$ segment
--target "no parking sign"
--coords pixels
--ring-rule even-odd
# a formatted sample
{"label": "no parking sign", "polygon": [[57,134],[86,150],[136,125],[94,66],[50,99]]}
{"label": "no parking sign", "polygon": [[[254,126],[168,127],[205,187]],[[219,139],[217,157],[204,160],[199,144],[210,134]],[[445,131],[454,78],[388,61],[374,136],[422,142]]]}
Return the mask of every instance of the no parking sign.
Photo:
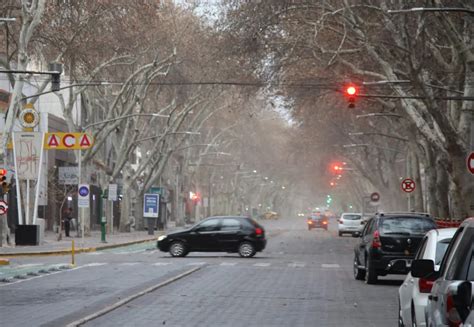
{"label": "no parking sign", "polygon": [[5,215],[8,211],[8,205],[5,201],[1,200],[0,201],[0,215]]}
{"label": "no parking sign", "polygon": [[79,184],[78,189],[78,207],[83,208],[89,208],[89,198],[90,192],[89,185],[87,184]]}

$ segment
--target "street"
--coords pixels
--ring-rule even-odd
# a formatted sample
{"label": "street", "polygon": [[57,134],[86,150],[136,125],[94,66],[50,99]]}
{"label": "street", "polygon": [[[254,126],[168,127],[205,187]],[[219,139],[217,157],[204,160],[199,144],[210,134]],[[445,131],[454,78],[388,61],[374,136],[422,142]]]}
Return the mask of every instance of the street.
{"label": "street", "polygon": [[[79,325],[84,317],[89,317],[84,326],[145,326],[156,325],[179,326],[395,326],[397,322],[397,290],[402,280],[401,276],[386,276],[375,287],[353,279],[352,269],[353,249],[356,239],[349,236],[338,237],[336,221],[331,219],[329,231],[317,230],[308,231],[303,218],[261,222],[267,230],[268,245],[266,249],[251,259],[240,258],[237,254],[193,253],[184,258],[174,258],[157,250],[152,242],[126,247],[77,255],[77,266],[64,270],[60,266],[68,264],[69,257],[63,256],[13,259],[10,268],[0,268],[0,277],[28,270],[31,274],[24,279],[15,279],[7,283],[0,283],[0,317],[10,317],[2,320],[2,326],[52,326]],[[52,273],[34,276],[31,272],[52,268]]]}

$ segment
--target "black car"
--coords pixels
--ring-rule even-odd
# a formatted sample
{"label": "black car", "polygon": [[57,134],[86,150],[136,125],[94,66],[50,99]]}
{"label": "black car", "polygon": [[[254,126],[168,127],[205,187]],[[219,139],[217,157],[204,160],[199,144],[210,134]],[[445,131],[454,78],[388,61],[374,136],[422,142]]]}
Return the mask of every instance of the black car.
{"label": "black car", "polygon": [[235,216],[221,216],[207,218],[188,229],[171,233],[165,236],[158,237],[157,248],[164,252],[168,252],[174,257],[181,257],[185,256],[190,252],[219,252],[238,253],[242,257],[251,257],[264,249],[266,245],[265,232],[264,228],[252,219],[247,217]]}
{"label": "black car", "polygon": [[328,218],[327,216],[320,213],[313,213],[307,218],[307,222],[308,230],[310,230],[314,228],[322,228],[326,230],[327,232],[328,226]]}
{"label": "black car", "polygon": [[[355,248],[354,267],[354,278],[360,280],[365,279],[366,284],[376,284],[378,276],[384,276],[388,274],[407,274],[406,260],[412,260],[425,233],[430,230],[436,228],[435,222],[428,214],[418,213],[379,213],[368,220],[361,234],[357,233],[353,236],[361,238]],[[401,260],[405,260],[402,265],[396,263]]]}

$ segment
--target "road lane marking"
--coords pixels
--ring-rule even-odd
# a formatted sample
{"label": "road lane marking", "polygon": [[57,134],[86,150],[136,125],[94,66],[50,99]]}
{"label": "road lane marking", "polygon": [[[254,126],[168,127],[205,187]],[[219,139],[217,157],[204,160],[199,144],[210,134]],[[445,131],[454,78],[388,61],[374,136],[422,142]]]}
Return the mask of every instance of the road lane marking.
{"label": "road lane marking", "polygon": [[195,267],[185,272],[153,286],[133,295],[132,295],[105,308],[67,325],[67,327],[74,327],[82,325],[86,323],[102,316],[130,302],[138,298],[154,291],[160,288],[170,284],[191,274],[202,268],[200,267]]}
{"label": "road lane marking", "polygon": [[270,266],[270,263],[256,263],[252,266],[259,267],[266,267]]}
{"label": "road lane marking", "polygon": [[238,263],[234,262],[224,262],[220,263],[220,266],[234,266]]}
{"label": "road lane marking", "polygon": [[106,265],[109,263],[88,263],[90,264],[86,264],[80,267],[94,267]]}
{"label": "road lane marking", "polygon": [[139,262],[124,262],[126,263],[121,263],[118,265],[123,266],[134,266],[140,264]]}
{"label": "road lane marking", "polygon": [[191,266],[195,266],[204,265],[207,263],[205,262],[191,262],[186,265]]}
{"label": "road lane marking", "polygon": [[289,263],[288,266],[294,268],[301,268],[305,267],[306,264],[302,262],[292,262],[294,263]]}
{"label": "road lane marking", "polygon": [[162,266],[169,265],[172,263],[168,262],[158,262],[151,265],[156,266]]}
{"label": "road lane marking", "polygon": [[25,264],[16,266],[12,266],[12,268],[19,269],[33,267],[45,265],[44,263],[32,263],[30,264]]}
{"label": "road lane marking", "polygon": [[324,268],[340,268],[340,265],[338,264],[322,264],[321,267]]}
{"label": "road lane marking", "polygon": [[86,253],[86,255],[101,255],[105,253],[103,252],[89,252],[91,253]]}

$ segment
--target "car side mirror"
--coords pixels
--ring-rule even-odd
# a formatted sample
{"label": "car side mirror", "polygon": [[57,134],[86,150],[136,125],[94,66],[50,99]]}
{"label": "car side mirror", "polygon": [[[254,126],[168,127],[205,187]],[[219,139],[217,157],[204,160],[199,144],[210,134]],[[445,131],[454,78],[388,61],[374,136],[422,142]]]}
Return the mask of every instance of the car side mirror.
{"label": "car side mirror", "polygon": [[354,232],[353,234],[352,232],[352,237],[357,238],[361,237],[361,233],[359,232]]}
{"label": "car side mirror", "polygon": [[470,281],[465,281],[458,285],[457,290],[457,294],[453,295],[453,299],[454,305],[462,320],[464,322],[467,318],[470,313],[472,304],[472,285]]}
{"label": "car side mirror", "polygon": [[435,273],[435,269],[434,262],[433,260],[425,259],[419,259],[417,260],[413,260],[411,264],[411,272],[412,276],[418,278],[422,278],[426,277]]}

